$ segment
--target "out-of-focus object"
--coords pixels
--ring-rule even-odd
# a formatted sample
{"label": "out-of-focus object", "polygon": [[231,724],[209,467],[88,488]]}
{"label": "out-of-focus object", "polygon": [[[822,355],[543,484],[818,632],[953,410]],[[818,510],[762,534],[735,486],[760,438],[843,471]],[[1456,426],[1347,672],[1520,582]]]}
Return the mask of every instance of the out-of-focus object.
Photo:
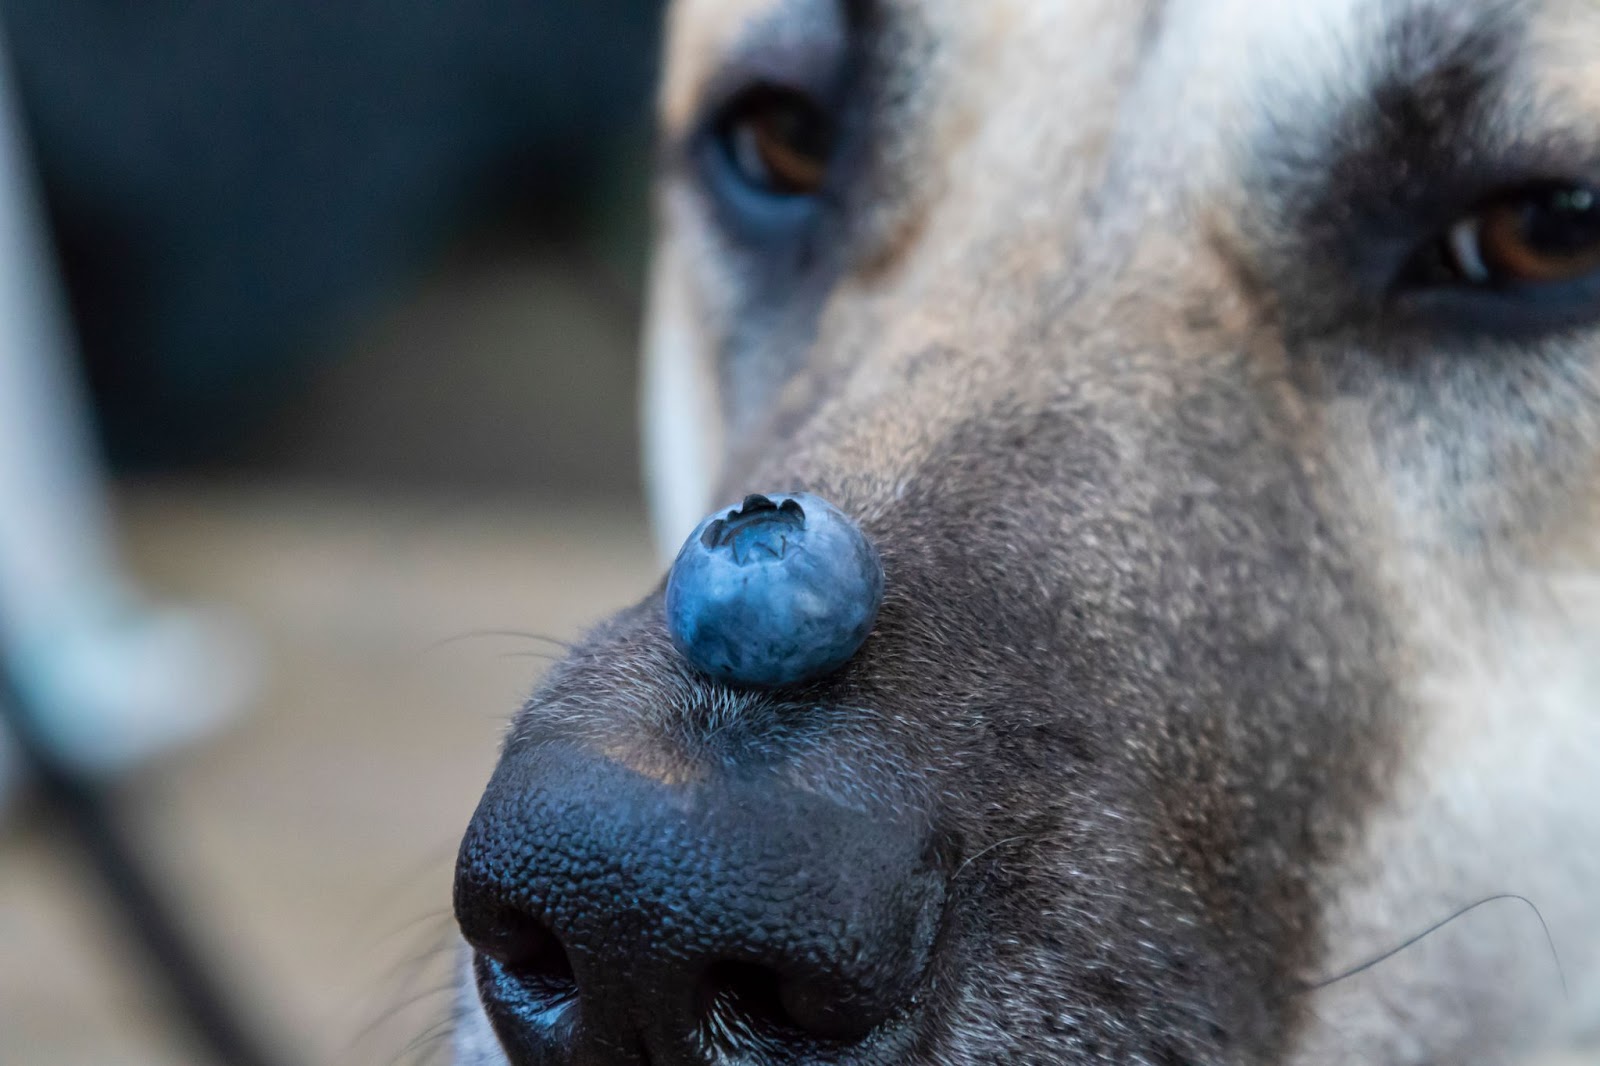
{"label": "out-of-focus object", "polygon": [[643,239],[642,198],[660,0],[454,0],[448,3],[330,0],[104,3],[99,0],[0,0],[22,107],[86,362],[98,420],[116,466],[168,467],[236,459],[256,428],[347,347],[352,333],[406,296],[450,248],[478,244],[506,249],[574,244],[605,264],[632,259]]}
{"label": "out-of-focus object", "polygon": [[[74,368],[73,348],[59,296],[53,263],[39,220],[29,167],[0,37],[0,653],[29,702],[40,709],[39,729],[63,760],[87,772],[113,772],[205,732],[241,708],[254,686],[253,650],[236,626],[203,612],[150,605],[122,572],[112,538],[109,510]],[[9,741],[0,734],[0,795],[15,772]]]}
{"label": "out-of-focus object", "polygon": [[204,732],[240,708],[252,687],[249,646],[237,629],[197,612],[147,604],[119,567],[101,477],[72,368],[72,348],[55,284],[53,262],[40,228],[0,36],[0,792],[20,768],[36,776],[42,794],[95,865],[128,935],[143,946],[179,1014],[220,1064],[267,1066],[273,1061],[255,1040],[142,863],[97,778]]}
{"label": "out-of-focus object", "polygon": [[136,839],[120,826],[110,793],[59,753],[47,729],[52,715],[18,687],[8,665],[0,661],[0,721],[12,727],[25,765],[36,777],[52,811],[61,818],[99,876],[126,937],[141,946],[150,965],[139,970],[142,984],[152,976],[163,983],[173,1016],[183,1020],[199,1044],[209,1051],[217,1066],[275,1066],[276,1054],[245,1025],[238,1001],[227,994],[217,974],[179,918],[179,913],[145,868]]}

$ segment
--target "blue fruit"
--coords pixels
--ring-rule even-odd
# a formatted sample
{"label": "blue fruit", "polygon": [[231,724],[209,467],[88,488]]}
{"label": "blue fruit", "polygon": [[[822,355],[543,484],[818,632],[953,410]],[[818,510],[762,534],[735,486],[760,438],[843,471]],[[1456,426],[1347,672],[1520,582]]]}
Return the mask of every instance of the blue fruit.
{"label": "blue fruit", "polygon": [[696,668],[718,679],[748,686],[773,687],[801,682],[835,671],[855,654],[870,632],[882,601],[884,581],[881,561],[873,544],[853,521],[825,501],[809,494],[748,496],[742,506],[713,514],[700,524],[679,552],[668,577],[665,608],[668,628],[675,647]]}

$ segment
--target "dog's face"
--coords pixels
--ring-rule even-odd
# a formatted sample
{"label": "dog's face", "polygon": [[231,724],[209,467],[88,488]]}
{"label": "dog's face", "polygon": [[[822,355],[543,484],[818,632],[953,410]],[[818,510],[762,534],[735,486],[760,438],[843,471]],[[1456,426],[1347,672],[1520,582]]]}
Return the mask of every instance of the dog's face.
{"label": "dog's face", "polygon": [[[874,635],[842,672],[787,691],[719,687],[680,662],[665,636],[658,595],[593,633],[521,713],[462,859],[467,911],[495,848],[520,839],[518,799],[591,757],[673,793],[690,819],[728,794],[718,782],[768,780],[881,823],[912,824],[936,901],[913,918],[916,961],[868,1031],[843,1034],[712,992],[663,1009],[554,886],[496,897],[564,941],[573,985],[545,998],[506,996],[507,969],[480,958],[466,987],[463,1062],[1208,1063],[1500,1063],[1572,1037],[1600,1003],[1600,550],[1600,6],[1590,0],[1077,0],[680,0],[672,10],[662,116],[661,228],[650,343],[651,445],[662,530],[675,543],[711,505],[751,491],[810,490],[855,516],[882,552],[888,594]],[[1548,921],[1572,990],[1566,997],[1537,918],[1510,900],[1483,907],[1364,973],[1326,984],[1478,899],[1521,893]],[[612,855],[625,896],[636,855],[623,840]],[[652,904],[635,899],[605,918],[619,927]]]}

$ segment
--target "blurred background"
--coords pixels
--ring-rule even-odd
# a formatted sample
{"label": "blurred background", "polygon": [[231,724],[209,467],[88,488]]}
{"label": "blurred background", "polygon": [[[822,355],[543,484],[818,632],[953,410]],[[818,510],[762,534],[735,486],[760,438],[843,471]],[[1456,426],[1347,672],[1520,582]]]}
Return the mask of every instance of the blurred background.
{"label": "blurred background", "polygon": [[[29,268],[55,272],[74,344],[64,349],[92,417],[93,451],[107,471],[115,542],[132,576],[154,597],[220,606],[241,619],[259,658],[260,681],[244,715],[198,742],[102,779],[116,815],[258,1029],[288,1063],[440,1062],[449,1009],[449,880],[454,848],[490,769],[502,726],[562,640],[647,591],[657,574],[639,501],[635,348],[645,255],[650,114],[659,20],[658,0],[280,0],[267,4],[230,0],[0,0],[0,43],[47,256]],[[167,1013],[159,979],[120,924],[67,824],[15,759],[0,798],[0,1064],[202,1063],[204,1055]],[[0,508],[30,506],[13,491]]]}

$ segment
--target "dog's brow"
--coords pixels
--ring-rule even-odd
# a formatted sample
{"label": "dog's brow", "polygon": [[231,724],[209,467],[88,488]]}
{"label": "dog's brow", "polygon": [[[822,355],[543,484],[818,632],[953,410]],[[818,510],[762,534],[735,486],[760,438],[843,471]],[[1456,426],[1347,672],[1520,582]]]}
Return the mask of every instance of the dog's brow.
{"label": "dog's brow", "polygon": [[776,0],[769,11],[750,20],[715,64],[724,73],[710,78],[712,85],[730,73],[735,78],[791,77],[800,84],[805,84],[807,68],[831,66],[842,48],[850,20],[847,9],[853,6],[840,0]]}
{"label": "dog's brow", "polygon": [[1344,29],[1332,67],[1297,84],[1274,76],[1254,90],[1267,99],[1268,120],[1259,127],[1250,149],[1258,172],[1282,205],[1300,205],[1314,229],[1334,219],[1368,218],[1381,228],[1425,205],[1420,200],[1444,200],[1457,193],[1468,194],[1513,138],[1497,131],[1499,102],[1524,34],[1499,5],[1447,5],[1420,1],[1378,18],[1356,16]]}
{"label": "dog's brow", "polygon": [[803,41],[818,22],[837,19],[861,6],[862,0],[685,0],[671,10],[667,68],[669,75],[661,97],[663,122],[667,129],[682,129],[690,123],[719,72],[732,63],[751,60],[753,52],[786,40]]}
{"label": "dog's brow", "polygon": [[[1512,17],[1502,3],[1477,0],[1322,0],[1265,10],[1256,18],[1253,5],[1218,4],[1219,25],[1202,22],[1202,32],[1245,42],[1239,63],[1248,73],[1244,82],[1258,103],[1293,120],[1274,132],[1276,137],[1375,97],[1406,94],[1441,109],[1473,104],[1476,93],[1503,68],[1525,33],[1524,21]],[[1172,30],[1180,34],[1189,24],[1180,22]]]}
{"label": "dog's brow", "polygon": [[1485,137],[1485,120],[1504,83],[1519,38],[1497,7],[1473,12],[1425,4],[1412,7],[1390,22],[1382,35],[1365,98],[1346,102],[1343,123],[1332,147],[1336,153],[1374,153],[1369,170],[1391,170],[1404,163],[1404,170],[1419,174],[1442,155],[1470,155],[1475,142]]}
{"label": "dog's brow", "polygon": [[1501,5],[1472,5],[1448,6],[1423,3],[1409,7],[1391,21],[1384,33],[1375,86],[1380,91],[1390,87],[1408,93],[1418,106],[1445,114],[1472,109],[1480,102],[1480,94],[1503,76],[1522,35],[1519,25]]}

